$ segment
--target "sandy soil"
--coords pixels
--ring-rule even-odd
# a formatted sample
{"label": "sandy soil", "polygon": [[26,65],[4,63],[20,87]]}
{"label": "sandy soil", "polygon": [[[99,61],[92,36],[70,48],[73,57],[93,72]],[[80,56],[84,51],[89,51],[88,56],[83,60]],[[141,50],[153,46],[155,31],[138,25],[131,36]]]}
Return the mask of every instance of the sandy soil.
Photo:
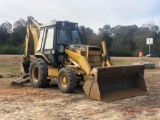
{"label": "sandy soil", "polygon": [[[140,120],[138,119],[159,120],[160,118],[160,70],[159,68],[147,70],[145,70],[145,79],[147,87],[148,92],[146,95],[129,98],[107,102],[102,102],[93,100],[86,96],[83,91],[81,87],[77,88],[73,94],[64,94],[60,92],[57,85],[52,83],[49,88],[42,89],[38,89],[32,88],[30,84],[28,84],[23,87],[10,86],[10,82],[16,79],[20,76],[19,74],[15,75],[17,69],[16,67],[11,69],[7,66],[19,65],[21,58],[20,56],[10,56],[0,55],[0,66],[4,66],[0,70],[0,74],[3,78],[0,78],[0,120],[16,120],[14,119],[21,120],[73,120],[90,119],[94,120],[98,119],[111,120],[123,119],[126,120],[135,119]],[[123,61],[125,62],[132,61],[138,62],[140,58],[113,58],[116,62]],[[159,63],[159,58],[153,58],[152,61]]]}

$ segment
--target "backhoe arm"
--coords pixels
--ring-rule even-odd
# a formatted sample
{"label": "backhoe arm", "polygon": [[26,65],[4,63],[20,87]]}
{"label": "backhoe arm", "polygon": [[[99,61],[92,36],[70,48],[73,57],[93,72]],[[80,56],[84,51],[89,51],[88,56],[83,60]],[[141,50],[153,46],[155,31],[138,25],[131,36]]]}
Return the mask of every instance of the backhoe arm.
{"label": "backhoe arm", "polygon": [[31,43],[33,39],[34,47],[34,52],[35,54],[38,44],[38,38],[40,31],[40,26],[37,21],[35,21],[33,17],[29,16],[30,17],[27,17],[26,29],[25,44],[23,59],[21,72],[22,74],[30,72],[28,70],[30,63],[30,59]]}

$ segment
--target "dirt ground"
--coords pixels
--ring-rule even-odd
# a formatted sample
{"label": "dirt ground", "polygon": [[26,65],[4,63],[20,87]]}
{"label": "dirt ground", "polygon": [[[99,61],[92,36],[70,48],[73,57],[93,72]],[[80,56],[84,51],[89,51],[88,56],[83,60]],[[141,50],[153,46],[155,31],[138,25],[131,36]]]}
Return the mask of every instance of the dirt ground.
{"label": "dirt ground", "polygon": [[113,60],[116,64],[132,64],[132,62],[136,62],[143,61],[147,62],[150,61],[156,63],[156,69],[146,69],[144,77],[145,79],[148,92],[146,95],[139,96],[118,100],[107,102],[102,102],[93,100],[86,96],[83,91],[82,87],[78,87],[73,94],[64,94],[60,92],[57,85],[52,83],[49,88],[41,89],[32,88],[30,84],[28,84],[23,87],[10,86],[10,82],[20,77],[19,70],[19,65],[21,60],[21,56],[5,55],[0,55],[0,115],[0,120],[74,120],[89,119],[94,120],[99,119],[104,120],[113,120],[122,119],[126,120],[135,119],[140,120],[138,119],[145,120],[160,120],[160,67],[159,69],[160,58],[132,58],[114,57]]}

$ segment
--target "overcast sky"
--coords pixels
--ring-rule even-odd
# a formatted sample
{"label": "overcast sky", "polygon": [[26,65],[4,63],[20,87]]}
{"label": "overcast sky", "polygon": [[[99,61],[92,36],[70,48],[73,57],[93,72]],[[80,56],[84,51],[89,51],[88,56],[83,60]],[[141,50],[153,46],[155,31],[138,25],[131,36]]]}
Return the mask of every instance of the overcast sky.
{"label": "overcast sky", "polygon": [[6,21],[6,20],[12,23],[21,18],[25,19],[26,21],[27,16],[34,16],[35,19],[42,23],[47,23],[54,19],[59,20],[67,20],[73,22],[78,22],[80,26],[81,25],[92,28],[94,32],[98,32],[98,28],[102,28],[105,24],[109,24],[113,27],[117,25],[131,25],[135,24],[139,26],[140,26],[147,21],[152,20],[154,20],[159,26],[160,22],[160,0],[0,0],[0,24]]}

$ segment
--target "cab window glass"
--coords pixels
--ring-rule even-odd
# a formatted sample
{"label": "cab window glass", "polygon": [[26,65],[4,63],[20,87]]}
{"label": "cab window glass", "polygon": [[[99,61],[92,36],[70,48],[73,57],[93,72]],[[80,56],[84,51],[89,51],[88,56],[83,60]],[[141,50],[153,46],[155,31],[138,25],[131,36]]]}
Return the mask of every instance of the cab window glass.
{"label": "cab window glass", "polygon": [[53,48],[53,44],[54,34],[54,28],[48,28],[46,38],[45,49],[52,49]]}

